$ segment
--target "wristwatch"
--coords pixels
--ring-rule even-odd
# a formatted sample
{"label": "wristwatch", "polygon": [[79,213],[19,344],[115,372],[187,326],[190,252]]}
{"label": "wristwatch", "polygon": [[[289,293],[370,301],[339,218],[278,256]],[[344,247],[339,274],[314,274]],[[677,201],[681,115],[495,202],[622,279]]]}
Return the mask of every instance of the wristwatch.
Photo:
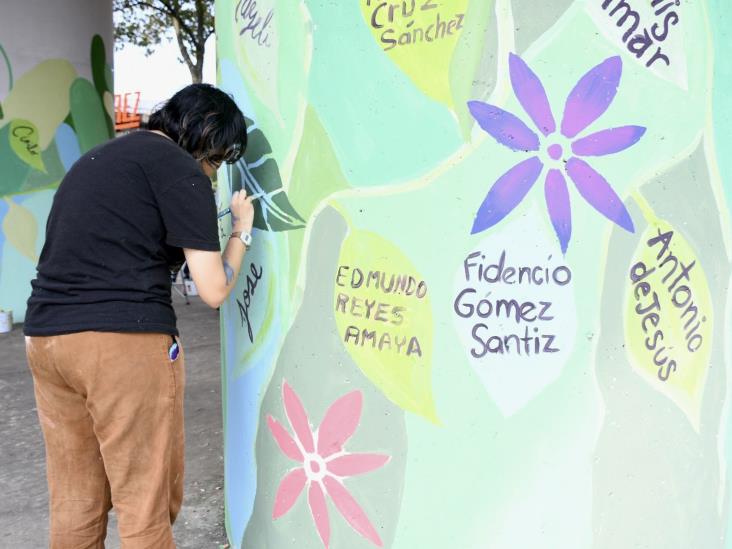
{"label": "wristwatch", "polygon": [[247,249],[251,246],[252,242],[252,235],[248,232],[235,231],[230,234],[230,238],[237,238],[244,244]]}

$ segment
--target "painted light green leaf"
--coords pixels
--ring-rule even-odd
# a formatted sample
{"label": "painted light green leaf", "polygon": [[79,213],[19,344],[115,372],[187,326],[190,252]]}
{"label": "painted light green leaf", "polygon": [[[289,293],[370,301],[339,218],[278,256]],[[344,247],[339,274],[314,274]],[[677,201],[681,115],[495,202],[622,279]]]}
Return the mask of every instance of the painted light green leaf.
{"label": "painted light green leaf", "polygon": [[[299,94],[285,93],[286,89],[298,89],[309,67],[311,27],[305,2],[290,2],[279,8],[277,0],[259,0],[256,4],[256,11],[259,18],[259,29],[252,29],[246,4],[234,3],[232,12],[222,14],[221,19],[227,18],[231,23],[231,34],[222,30],[221,39],[231,41],[241,74],[255,98],[262,102],[266,109],[280,121],[284,121],[294,114],[292,109],[300,99]],[[222,26],[217,22],[217,34]],[[287,28],[287,32],[280,31]]]}
{"label": "painted light green leaf", "polygon": [[3,230],[8,242],[33,263],[37,262],[37,257],[35,248],[38,230],[36,219],[30,211],[22,206],[17,204],[11,200],[5,199],[9,209],[3,221]]}
{"label": "painted light green leaf", "polygon": [[42,172],[46,172],[39,144],[39,139],[38,130],[32,122],[25,120],[16,120],[10,122],[9,135],[10,145],[12,149],[21,160],[33,168]]}
{"label": "painted light green leaf", "polygon": [[[291,182],[288,191],[289,198],[296,209],[308,220],[318,204],[328,196],[340,190],[347,189],[349,185],[342,171],[329,137],[316,112],[311,106],[306,111],[302,137],[293,169]],[[292,232],[287,239],[290,250],[290,265],[298,265],[305,232]],[[298,270],[290,268],[290,288],[294,288]]]}
{"label": "painted light green leaf", "polygon": [[71,88],[70,105],[74,124],[74,128],[78,136],[81,152],[85,153],[95,146],[109,139],[108,129],[106,123],[106,115],[102,102],[93,85],[87,79],[79,78],[73,82]]}
{"label": "painted light green leaf", "polygon": [[[254,91],[256,96],[262,100],[270,111],[274,113],[279,113],[278,96],[278,74],[279,54],[280,50],[279,41],[280,32],[269,32],[263,33],[255,39],[250,31],[238,35],[235,51],[242,75]],[[238,26],[246,25],[246,21],[238,21],[241,15],[235,11],[234,18]],[[264,12],[266,8],[263,4],[260,10],[275,23],[273,7],[269,16]]]}
{"label": "painted light green leaf", "polygon": [[12,89],[4,101],[3,107],[5,117],[4,121],[0,121],[0,126],[16,119],[28,120],[34,123],[38,131],[40,148],[44,151],[54,136],[57,128],[69,114],[70,88],[76,77],[76,71],[72,64],[65,60],[54,59],[42,62],[16,80]]}
{"label": "painted light green leaf", "polygon": [[492,41],[485,39],[493,14],[494,0],[473,0],[468,7],[465,19],[465,30],[460,36],[450,63],[449,76],[450,86],[455,110],[464,139],[468,140],[474,121],[467,108],[467,102],[475,98],[473,92],[475,80],[484,80],[486,76],[476,74],[480,67],[483,51]]}
{"label": "painted light green leaf", "polygon": [[[259,286],[252,299],[253,306],[263,311],[260,318],[252,318],[258,337],[270,337],[276,314],[276,304],[278,300],[277,288],[278,284],[277,269],[267,269],[265,278],[259,282],[263,285],[260,292]],[[263,345],[257,345],[251,344],[237,358],[234,374],[234,379],[244,374],[248,371],[259,361],[268,359],[265,355],[267,347]],[[270,240],[262,239],[258,242],[262,249],[261,254],[262,262],[276,259],[276,253]],[[244,272],[244,276],[240,277],[240,284],[245,287],[246,276],[252,271],[250,266]],[[237,306],[240,306],[240,301],[237,301]]]}
{"label": "painted light green leaf", "polygon": [[294,165],[292,179],[288,191],[290,199],[297,209],[307,219],[322,200],[331,194],[349,187],[334,151],[329,137],[315,110],[309,106],[306,111],[302,137]]}
{"label": "painted light green leaf", "polygon": [[277,163],[272,154],[271,146],[261,130],[255,127],[253,121],[247,119],[248,133],[248,145],[244,157],[232,167],[229,176],[232,193],[244,188],[248,194],[258,196],[255,202],[255,213],[254,226],[259,229],[277,232],[304,228],[304,219],[295,211],[282,187],[282,182]]}
{"label": "painted light green leaf", "polygon": [[[296,91],[307,89],[307,80],[312,58],[312,39],[313,29],[306,1],[282,2],[278,0],[258,0],[256,4],[249,2],[217,2],[216,19],[216,33],[221,73],[220,85],[234,93],[240,102],[245,96],[248,113],[256,117],[257,122],[264,131],[278,159],[288,158],[292,148],[299,138],[299,130],[306,103],[304,94]],[[258,22],[250,19],[251,11],[256,11]],[[247,90],[245,95],[240,94],[243,89]]]}
{"label": "painted light green leaf", "polygon": [[432,311],[426,284],[408,258],[391,242],[373,232],[357,230],[351,232],[342,245],[336,279],[334,302],[336,322],[344,346],[358,367],[385,396],[402,408],[424,417],[434,423],[439,423],[432,394]]}

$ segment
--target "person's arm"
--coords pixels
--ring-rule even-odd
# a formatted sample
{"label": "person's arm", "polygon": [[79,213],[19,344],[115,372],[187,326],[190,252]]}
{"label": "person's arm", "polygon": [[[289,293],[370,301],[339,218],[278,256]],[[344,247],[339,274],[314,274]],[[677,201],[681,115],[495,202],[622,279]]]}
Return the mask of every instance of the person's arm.
{"label": "person's arm", "polygon": [[[215,252],[184,248],[184,252],[188,267],[201,299],[212,308],[217,308],[222,305],[235,285],[247,247],[237,238],[230,238],[222,254]],[[251,232],[253,223],[254,211],[251,198],[243,191],[234,193],[231,200],[232,224],[232,232]]]}

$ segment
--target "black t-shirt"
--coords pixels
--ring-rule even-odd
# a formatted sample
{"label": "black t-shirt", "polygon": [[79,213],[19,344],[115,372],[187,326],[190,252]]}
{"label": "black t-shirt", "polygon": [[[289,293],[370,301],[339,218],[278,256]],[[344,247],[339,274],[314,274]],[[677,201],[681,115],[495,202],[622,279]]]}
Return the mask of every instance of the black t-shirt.
{"label": "black t-shirt", "polygon": [[176,319],[171,300],[171,271],[184,261],[182,248],[220,251],[214,195],[210,181],[193,157],[165,136],[146,131],[138,131],[103,144],[81,157],[66,175],[55,195],[46,228],[46,236],[25,318],[24,334],[34,336],[53,335],[83,331],[154,332],[177,335]]}

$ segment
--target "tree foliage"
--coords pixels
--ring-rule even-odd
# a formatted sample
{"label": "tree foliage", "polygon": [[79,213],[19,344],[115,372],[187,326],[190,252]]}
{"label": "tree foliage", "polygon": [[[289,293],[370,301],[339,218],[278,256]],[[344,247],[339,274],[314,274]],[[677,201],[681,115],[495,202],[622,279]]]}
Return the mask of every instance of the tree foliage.
{"label": "tree foliage", "polygon": [[162,40],[174,38],[178,44],[182,60],[188,66],[193,82],[201,82],[206,41],[214,31],[214,0],[114,0],[115,26],[115,37],[120,44],[129,43],[144,48],[149,56]]}

